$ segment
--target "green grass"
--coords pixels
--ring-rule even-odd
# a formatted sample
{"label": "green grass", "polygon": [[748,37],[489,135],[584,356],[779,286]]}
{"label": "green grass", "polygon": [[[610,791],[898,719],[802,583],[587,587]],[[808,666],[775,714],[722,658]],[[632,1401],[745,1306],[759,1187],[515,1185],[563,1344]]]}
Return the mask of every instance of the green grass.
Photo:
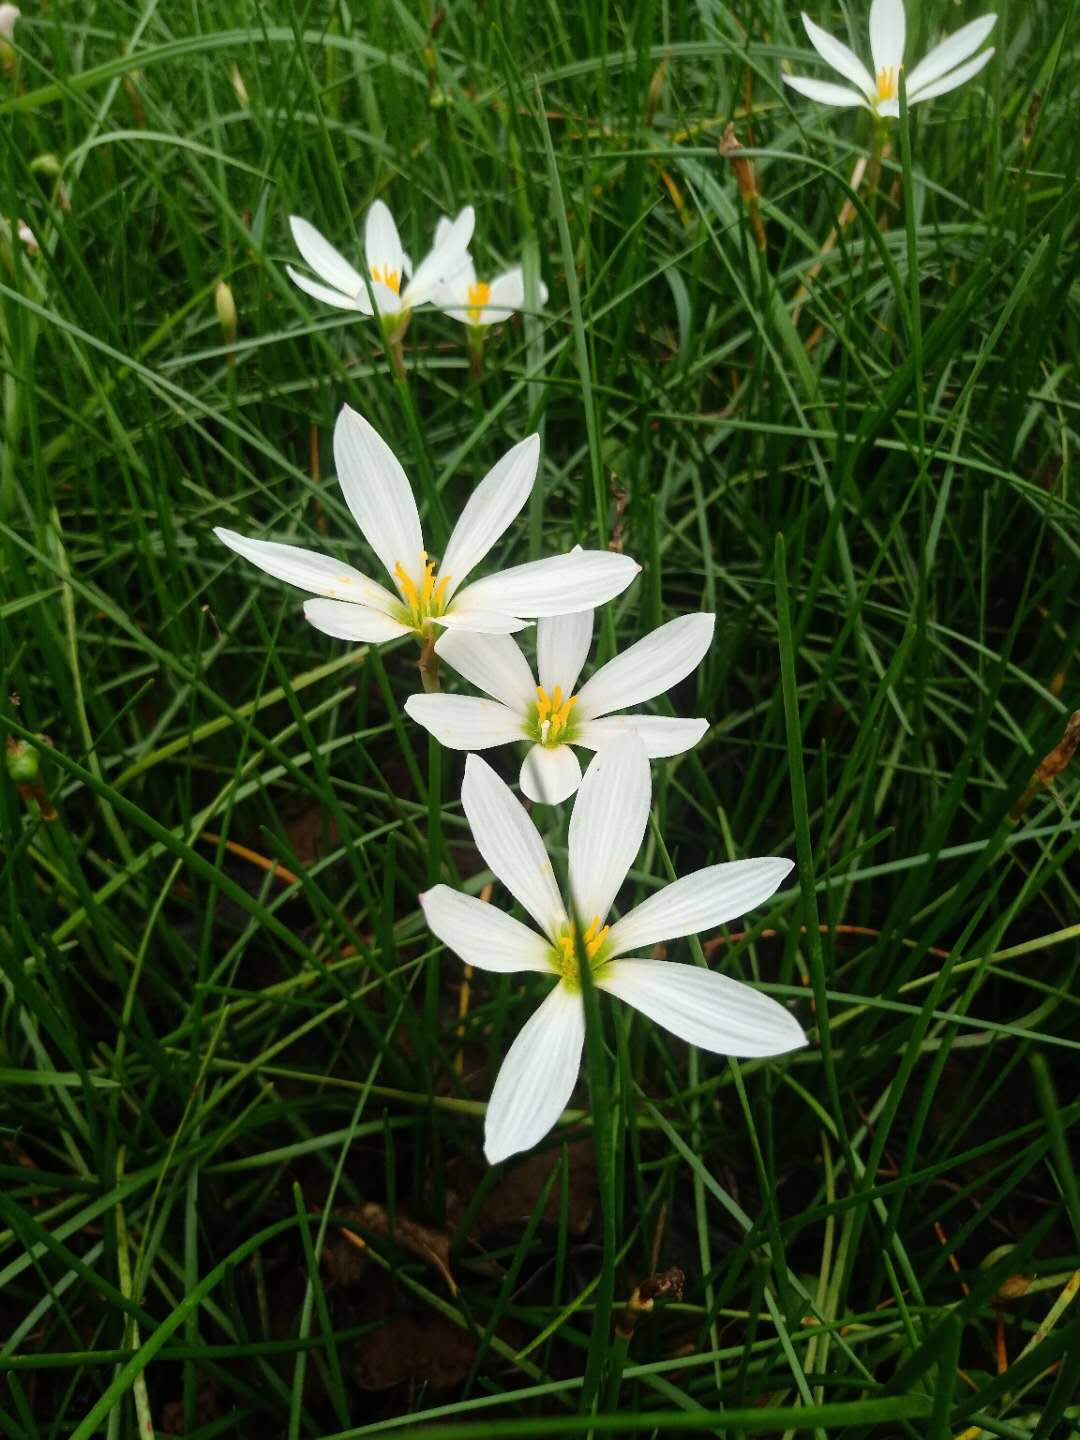
{"label": "green grass", "polygon": [[[1055,0],[1002,5],[990,68],[892,130],[877,189],[848,185],[872,138],[868,117],[812,106],[780,86],[783,61],[816,75],[794,3],[453,4],[432,23],[427,6],[51,3],[19,22],[17,66],[0,81],[0,215],[36,230],[40,256],[1,240],[0,707],[7,744],[45,734],[36,782],[1,784],[0,1435],[38,1437],[651,1434],[1061,1437],[1077,1424],[1080,1203],[1076,1181],[1080,792],[1075,761],[1009,818],[1078,702],[1078,219],[1077,7]],[[714,722],[699,750],[656,767],[654,822],[630,890],[732,855],[796,857],[792,884],[708,951],[710,962],[794,1004],[812,1045],[775,1062],[722,1062],[605,1003],[573,1109],[530,1163],[489,1171],[480,1153],[483,1111],[501,1056],[543,989],[535,977],[464,976],[424,928],[415,896],[435,877],[485,883],[457,801],[462,757],[433,751],[400,708],[417,683],[413,647],[352,651],[305,626],[298,594],[258,576],[210,536],[214,524],[309,544],[371,567],[333,480],[329,430],[346,400],[381,430],[417,484],[436,550],[468,490],[508,445],[537,428],[544,442],[537,497],[498,551],[506,562],[621,536],[645,570],[597,628],[600,655],[688,609],[717,611],[717,643],[676,704]],[[303,213],[348,253],[375,197],[388,200],[415,257],[443,211],[474,203],[482,272],[524,255],[552,290],[547,310],[492,335],[478,380],[455,322],[418,313],[407,338],[408,387],[397,385],[373,324],[321,309],[289,284],[287,214]],[[730,119],[756,167],[768,247],[761,253],[719,140]],[[613,1326],[635,1284],[677,1265],[687,1284],[617,1343]],[[982,7],[913,0],[909,56]],[[226,346],[213,307],[222,277],[236,296],[240,338]],[[445,1236],[452,1289],[416,1237]],[[840,9],[814,2],[814,16],[844,34]]]}

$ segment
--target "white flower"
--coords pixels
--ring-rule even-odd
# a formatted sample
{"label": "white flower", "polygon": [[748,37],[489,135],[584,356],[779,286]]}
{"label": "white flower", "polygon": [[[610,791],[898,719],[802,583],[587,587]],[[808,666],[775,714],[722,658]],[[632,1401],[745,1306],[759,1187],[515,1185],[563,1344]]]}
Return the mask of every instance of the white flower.
{"label": "white flower", "polygon": [[509,635],[494,637],[447,632],[436,642],[436,654],[493,699],[445,694],[415,694],[406,701],[405,711],[450,749],[481,750],[520,739],[534,742],[521,767],[520,787],[533,802],[558,803],[573,793],[581,782],[581,768],[573,746],[595,750],[627,731],[637,734],[651,759],[679,754],[695,746],[708,728],[706,720],[634,715],[614,717],[611,713],[646,701],[669,690],[697,667],[711,643],[715,623],[713,614],[687,614],[660,627],[597,670],[579,690],[575,688],[592,640],[593,611],[539,620],[537,628],[538,684],[517,642]]}
{"label": "white flower", "polygon": [[471,206],[465,207],[454,220],[441,225],[432,249],[415,270],[403,247],[391,212],[381,200],[374,201],[367,214],[365,229],[365,260],[371,287],[360,274],[309,222],[297,216],[290,216],[291,233],[304,259],[320,279],[316,281],[288,266],[287,272],[294,283],[312,297],[339,308],[372,315],[372,296],[379,316],[404,319],[414,308],[432,302],[442,286],[464,267],[476,217]]}
{"label": "white flower", "polygon": [[0,4],[0,62],[6,70],[12,68],[15,59],[14,44],[14,35],[16,23],[20,18],[21,12],[17,6],[9,3]]}
{"label": "white flower", "polygon": [[[551,1129],[566,1106],[578,1076],[585,1026],[578,953],[584,949],[596,987],[621,999],[687,1042],[719,1054],[753,1058],[784,1053],[807,1043],[801,1027],[785,1007],[751,987],[699,966],[626,956],[737,918],[769,897],[793,868],[787,859],[749,859],[707,867],[671,883],[612,924],[607,917],[643,839],[651,801],[649,761],[638,737],[626,734],[597,753],[587,770],[573,808],[568,834],[570,905],[564,904],[544,844],[520,802],[479,756],[468,756],[461,798],[480,856],[537,924],[540,933],[476,898],[440,884],[419,897],[428,924],[435,935],[468,965],[500,973],[532,971],[559,976],[558,982],[515,1039],[500,1070],[487,1109],[484,1150],[491,1164],[534,1145]],[[575,938],[573,915],[587,928]]]}
{"label": "white flower", "polygon": [[[872,0],[869,15],[869,39],[875,74],[871,75],[853,51],[812,21],[806,13],[801,14],[804,28],[817,53],[856,88],[785,74],[781,78],[801,94],[825,104],[841,107],[863,106],[882,118],[899,116],[899,79],[905,44],[906,24],[903,0]],[[934,98],[965,83],[987,64],[994,53],[993,47],[971,58],[986,38],[998,17],[989,13],[965,25],[934,48],[906,76],[907,101],[911,105]]]}
{"label": "white flower", "polygon": [[213,532],[221,541],[266,572],[321,598],[305,601],[304,615],[315,628],[341,639],[378,644],[414,631],[425,642],[439,625],[495,635],[523,629],[531,618],[596,607],[624,590],[641,568],[631,558],[606,551],[576,551],[515,566],[462,585],[518,514],[534,485],[540,441],[534,434],[508,451],[473,491],[449,539],[440,566],[428,558],[416,505],[407,477],[387,445],[364,418],[345,405],[334,428],[334,451],[339,484],[360,530],[394,582],[396,593],[330,556],[286,544],[249,538],[220,527]]}
{"label": "white flower", "polygon": [[[489,282],[478,280],[472,257],[467,255],[465,265],[444,283],[435,298],[435,303],[444,313],[474,329],[504,322],[514,313],[522,309],[525,302],[523,271],[519,266],[498,275]],[[435,248],[447,239],[451,222],[443,216],[436,227]],[[541,280],[537,282],[537,299],[539,306],[546,304],[549,292]]]}

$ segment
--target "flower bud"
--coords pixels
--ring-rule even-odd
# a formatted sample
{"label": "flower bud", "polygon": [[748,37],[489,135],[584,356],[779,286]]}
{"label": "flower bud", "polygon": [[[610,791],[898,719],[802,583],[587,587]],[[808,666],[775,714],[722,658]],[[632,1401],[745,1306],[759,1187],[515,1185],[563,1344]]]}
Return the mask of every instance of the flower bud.
{"label": "flower bud", "polygon": [[215,308],[218,320],[221,326],[226,344],[231,345],[236,341],[238,326],[238,315],[231,287],[223,280],[218,283],[215,292]]}
{"label": "flower bud", "polygon": [[21,12],[15,4],[1,4],[0,9],[0,66],[5,70],[11,70],[14,66],[16,59],[16,55],[13,44],[15,26]]}
{"label": "flower bud", "polygon": [[240,105],[247,110],[250,105],[249,95],[238,65],[234,64],[230,73],[230,80],[235,94]]}
{"label": "flower bud", "polygon": [[38,778],[40,767],[40,757],[37,748],[25,741],[14,737],[9,737],[7,743],[6,760],[9,777],[18,784],[33,784]]}

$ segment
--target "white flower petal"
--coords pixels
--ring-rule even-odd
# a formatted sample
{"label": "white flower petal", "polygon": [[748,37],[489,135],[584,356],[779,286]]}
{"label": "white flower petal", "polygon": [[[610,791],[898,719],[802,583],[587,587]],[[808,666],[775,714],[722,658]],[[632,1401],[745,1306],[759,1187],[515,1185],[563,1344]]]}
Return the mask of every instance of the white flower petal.
{"label": "white flower petal", "polygon": [[591,750],[598,750],[620,736],[629,733],[635,734],[643,744],[649,759],[666,758],[684,753],[698,744],[709,728],[708,721],[702,718],[689,718],[628,714],[587,721],[578,726],[574,732],[574,743]]}
{"label": "white flower petal", "polygon": [[370,275],[374,278],[381,278],[385,282],[388,276],[396,275],[399,287],[403,278],[404,266],[404,255],[397,227],[390,210],[383,201],[377,199],[372,204],[367,214],[365,228],[365,255]]}
{"label": "white flower petal", "polygon": [[913,103],[919,96],[918,92],[944,76],[974,53],[988,36],[997,20],[996,14],[987,14],[963,26],[931,50],[911,71],[907,78],[908,101]]}
{"label": "white flower petal", "polygon": [[609,954],[620,954],[700,932],[744,915],[772,895],[794,867],[790,859],[767,857],[728,862],[704,868],[673,882],[651,896],[613,925],[608,938]]}
{"label": "white flower petal", "polygon": [[371,294],[374,300],[376,310],[380,315],[393,316],[401,313],[404,307],[401,295],[380,280],[373,279],[371,283]]}
{"label": "white flower petal", "polygon": [[351,513],[369,544],[392,577],[398,562],[415,581],[422,573],[423,536],[415,501],[407,477],[393,453],[369,423],[346,404],[339,414],[334,433],[334,451],[339,483]]}
{"label": "white flower petal", "polygon": [[708,612],[679,617],[657,628],[595,672],[579,691],[576,719],[593,719],[656,697],[686,678],[699,664],[712,642],[716,617]]}
{"label": "white flower petal", "polygon": [[954,70],[937,81],[922,85],[917,94],[912,98],[911,103],[921,103],[947,93],[965,83],[981,71],[989,62],[995,52],[994,47],[990,47],[970,61]]}
{"label": "white flower petal", "polygon": [[313,225],[300,216],[289,216],[289,223],[294,241],[303,258],[315,273],[332,288],[356,299],[360,295],[365,293],[364,279],[354,267],[331,245]]}
{"label": "white flower petal", "polygon": [[550,694],[556,685],[561,688],[564,699],[573,694],[592,642],[594,623],[594,610],[588,609],[574,614],[542,618],[537,625],[537,659],[540,685]]}
{"label": "white flower petal", "polygon": [[869,98],[876,94],[876,86],[866,68],[853,51],[814,22],[807,14],[803,13],[801,18],[807,34],[815,50],[833,68],[851,82]]}
{"label": "white flower petal", "polygon": [[648,818],[651,799],[650,768],[644,748],[636,736],[627,735],[598,751],[587,768],[573,808],[568,835],[570,887],[577,920],[586,927],[597,918],[603,924],[641,844]]}
{"label": "white flower petal", "polygon": [[295,285],[310,296],[336,308],[362,313],[367,315],[371,314],[371,304],[366,291],[360,292],[355,298],[317,282],[286,264],[286,272]]}
{"label": "white flower petal", "polygon": [[460,750],[480,750],[521,740],[527,738],[521,716],[496,701],[480,697],[416,693],[406,700],[404,708],[411,718],[429,731],[445,747]]}
{"label": "white flower petal", "polygon": [[618,960],[597,972],[596,986],[619,998],[687,1042],[714,1053],[749,1058],[782,1054],[807,1044],[806,1037],[794,1016],[775,1000],[731,978],[697,966],[641,959]]}
{"label": "white flower petal", "polygon": [[520,266],[497,276],[490,282],[488,300],[481,310],[481,323],[487,325],[505,322],[524,306],[524,286],[523,273]]}
{"label": "white flower petal", "polygon": [[492,468],[471,494],[452,532],[439,568],[440,580],[448,579],[447,596],[453,596],[471,571],[481,562],[522,509],[533,487],[539,458],[539,435],[533,434],[510,449]]}
{"label": "white flower petal", "polygon": [[487,763],[474,753],[467,758],[462,789],[462,802],[478,851],[488,867],[553,941],[567,921],[565,909],[543,841],[521,803]]}
{"label": "white flower petal", "polygon": [[508,635],[486,635],[482,637],[462,631],[450,630],[441,635],[435,646],[436,654],[473,685],[523,716],[536,701],[536,684],[531,669],[517,642]]}
{"label": "white flower petal", "polygon": [[[523,271],[518,267],[492,279],[489,303],[496,308],[503,307],[515,310],[522,310],[526,302]],[[547,287],[539,277],[537,283],[536,305],[539,309],[546,305],[549,295]]]}
{"label": "white flower petal", "polygon": [[331,599],[315,599],[304,602],[304,617],[317,629],[336,638],[365,643],[380,643],[412,633],[410,627],[383,612],[362,604],[349,603]]}
{"label": "white flower petal", "polygon": [[577,757],[570,745],[546,746],[534,744],[523,761],[520,773],[520,783],[523,793],[533,802],[547,804],[558,804],[575,792],[581,783],[582,773]]}
{"label": "white flower petal", "polygon": [[484,1148],[489,1163],[495,1164],[538,1143],[555,1125],[571,1096],[579,1074],[584,1037],[584,1009],[580,992],[571,992],[560,982],[528,1020],[508,1052],[497,1077],[487,1109]]}
{"label": "white flower petal", "polygon": [[876,76],[891,69],[897,76],[903,63],[906,33],[906,24],[903,0],[872,0],[869,15],[869,32],[871,52]]}
{"label": "white flower petal", "polygon": [[468,258],[467,250],[475,224],[475,212],[470,205],[462,210],[432,249],[417,267],[403,294],[404,303],[414,308],[433,299],[445,283],[459,273]]}
{"label": "white flower petal", "polygon": [[452,608],[432,622],[444,626],[451,631],[487,635],[502,635],[516,633],[530,627],[532,622],[495,611],[479,610],[456,610]]}
{"label": "white flower petal", "polygon": [[418,896],[427,924],[436,937],[464,962],[478,969],[501,973],[536,972],[551,973],[550,946],[546,940],[511,916],[474,897],[440,884]]}
{"label": "white flower petal", "polygon": [[857,91],[828,82],[821,81],[798,75],[784,73],[780,76],[784,83],[808,98],[827,105],[844,108],[856,106],[870,107],[864,95]]}
{"label": "white flower petal", "polygon": [[268,574],[310,593],[337,599],[346,599],[394,615],[401,609],[397,597],[357,570],[329,556],[280,542],[257,540],[217,526],[213,532],[220,541]]}
{"label": "white flower petal", "polygon": [[629,556],[605,551],[576,550],[565,554],[525,563],[485,577],[469,585],[455,597],[455,608],[462,614],[477,610],[532,618],[578,612],[605,603],[627,588],[641,569]]}

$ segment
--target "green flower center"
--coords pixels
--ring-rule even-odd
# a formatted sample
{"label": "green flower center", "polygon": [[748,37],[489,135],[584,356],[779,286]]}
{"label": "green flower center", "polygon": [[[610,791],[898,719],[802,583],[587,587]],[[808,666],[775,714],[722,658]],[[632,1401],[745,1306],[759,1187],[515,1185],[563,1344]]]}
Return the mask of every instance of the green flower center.
{"label": "green flower center", "polygon": [[534,742],[550,748],[572,741],[574,729],[570,715],[577,702],[578,696],[572,695],[564,699],[561,686],[554,686],[550,693],[542,687],[537,687],[537,700],[530,715],[529,733]]}
{"label": "green flower center", "polygon": [[451,579],[449,575],[436,578],[436,567],[434,562],[429,560],[426,552],[420,551],[421,577],[418,583],[409,575],[400,561],[396,563],[394,572],[404,603],[405,621],[420,633],[424,633],[429,620],[438,618],[445,612],[448,602],[446,593]]}
{"label": "green flower center", "polygon": [[553,967],[572,988],[580,987],[580,967],[579,952],[583,950],[592,972],[596,972],[604,963],[603,955],[610,927],[606,925],[601,926],[600,917],[596,915],[578,942],[573,922],[563,926],[551,950],[551,962]]}

